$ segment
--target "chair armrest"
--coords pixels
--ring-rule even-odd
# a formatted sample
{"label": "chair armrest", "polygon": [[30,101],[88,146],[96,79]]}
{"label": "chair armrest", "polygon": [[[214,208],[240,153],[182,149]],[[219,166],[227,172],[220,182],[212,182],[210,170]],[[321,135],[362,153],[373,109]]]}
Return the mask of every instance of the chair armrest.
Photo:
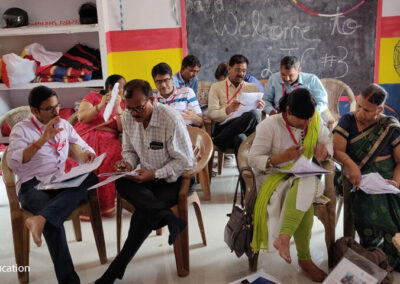
{"label": "chair armrest", "polygon": [[211,136],[212,135],[212,131],[213,121],[207,116],[208,117],[204,117],[204,124],[206,132]]}

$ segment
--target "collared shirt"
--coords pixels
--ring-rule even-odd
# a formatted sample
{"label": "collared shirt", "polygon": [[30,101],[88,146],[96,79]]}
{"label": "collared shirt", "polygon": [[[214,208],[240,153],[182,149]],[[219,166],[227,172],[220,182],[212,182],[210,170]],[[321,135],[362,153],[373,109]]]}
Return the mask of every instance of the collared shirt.
{"label": "collared shirt", "polygon": [[[158,102],[172,107],[180,113],[187,110],[189,107],[193,109],[194,113],[198,115],[202,115],[202,112],[199,103],[195,94],[191,88],[185,88],[179,89],[175,86],[173,93],[166,99],[159,94],[159,92],[155,93],[154,96]],[[185,121],[186,124],[191,124],[191,120]]]}
{"label": "collared shirt", "polygon": [[280,98],[282,97],[282,83],[286,92],[286,93],[290,93],[297,87],[303,88],[307,88],[311,93],[314,97],[317,103],[317,108],[321,115],[328,107],[328,98],[327,93],[321,82],[317,76],[313,74],[301,72],[299,75],[298,82],[292,85],[285,84],[282,79],[280,72],[276,72],[270,77],[264,90],[263,100],[265,101],[265,106],[263,111],[268,114],[274,109],[278,107]]}
{"label": "collared shirt", "polygon": [[[57,177],[64,174],[65,164],[68,157],[69,143],[79,144],[83,151],[90,151],[95,154],[93,149],[77,134],[75,130],[69,122],[61,118],[56,127],[64,129],[54,138],[49,140],[54,146],[60,137],[60,144],[57,149],[47,142],[35,153],[29,162],[23,164],[23,151],[31,144],[39,139],[41,135],[39,131],[33,123],[30,117],[16,124],[13,128],[10,135],[10,143],[8,147],[7,162],[9,166],[15,173],[19,177],[16,186],[18,191],[21,184],[35,177],[40,181],[47,182],[53,175]],[[45,127],[35,116],[33,118],[36,124],[44,132]]]}
{"label": "collared shirt", "polygon": [[140,164],[142,168],[155,172],[155,178],[160,179],[164,179],[168,182],[174,182],[186,171],[190,170],[194,166],[195,162],[191,141],[186,127],[180,114],[168,106],[154,102],[152,115],[149,124],[145,130],[142,123],[136,122],[129,111],[124,111],[123,118],[122,157],[131,164],[134,170]]}
{"label": "collared shirt", "polygon": [[246,74],[245,79],[244,77],[244,81],[249,82],[247,83],[252,83],[256,85],[257,85],[257,86],[259,90],[259,92],[264,92],[264,88],[258,79],[253,76],[249,74]]}
{"label": "collared shirt", "polygon": [[[221,122],[231,115],[227,115],[225,109],[227,105],[226,83],[228,83],[229,100],[231,100],[236,92],[240,86],[236,87],[230,82],[229,78],[227,78],[223,81],[220,81],[212,84],[210,88],[208,100],[208,116],[213,120],[217,122]],[[258,87],[254,84],[243,81],[242,80],[243,86],[240,91],[235,98],[235,99],[239,100],[242,92],[258,92]]]}
{"label": "collared shirt", "polygon": [[175,85],[178,89],[187,87],[192,89],[193,90],[195,94],[197,94],[198,88],[198,80],[197,76],[195,77],[191,80],[187,82],[185,82],[181,74],[181,72],[177,72],[177,73],[173,75],[174,86]]}

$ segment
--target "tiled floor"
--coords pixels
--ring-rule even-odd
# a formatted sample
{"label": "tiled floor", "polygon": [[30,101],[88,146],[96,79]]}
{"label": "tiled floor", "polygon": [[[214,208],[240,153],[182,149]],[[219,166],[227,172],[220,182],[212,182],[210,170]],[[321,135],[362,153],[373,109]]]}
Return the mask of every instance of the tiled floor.
{"label": "tiled floor", "polygon": [[[145,284],[160,283],[227,283],[245,276],[249,274],[247,258],[238,258],[230,252],[223,240],[224,227],[227,221],[226,213],[230,212],[233,193],[237,176],[237,168],[225,168],[222,176],[212,178],[212,200],[208,202],[202,200],[202,210],[208,245],[203,247],[193,208],[189,212],[190,258],[191,271],[188,277],[182,278],[178,277],[176,273],[175,261],[172,247],[168,246],[167,235],[157,236],[153,233],[146,241],[126,270],[124,279],[115,283],[141,283]],[[75,242],[71,222],[65,223],[71,254],[82,283],[93,283],[106,269],[116,254],[116,228],[115,217],[103,219],[108,257],[108,263],[104,265],[100,264],[91,228],[89,223],[82,223],[83,242]],[[258,267],[277,278],[283,283],[311,283],[298,268],[295,248],[292,244],[291,251],[293,261],[290,265],[285,263],[276,253],[260,253]],[[7,266],[15,264],[8,203],[4,186],[1,182],[0,185],[0,266]],[[30,283],[56,283],[53,267],[45,242],[39,249],[32,242],[30,254]],[[324,231],[320,222],[315,218],[311,243],[313,261],[327,272],[327,254],[324,239]],[[17,283],[17,274],[10,272],[4,272],[0,271],[0,283]],[[126,235],[129,224],[130,215],[125,212],[123,222],[123,237]],[[342,227],[340,222],[335,236],[340,237],[342,233]],[[394,283],[400,283],[400,274],[396,273]],[[204,197],[199,191],[200,198]]]}

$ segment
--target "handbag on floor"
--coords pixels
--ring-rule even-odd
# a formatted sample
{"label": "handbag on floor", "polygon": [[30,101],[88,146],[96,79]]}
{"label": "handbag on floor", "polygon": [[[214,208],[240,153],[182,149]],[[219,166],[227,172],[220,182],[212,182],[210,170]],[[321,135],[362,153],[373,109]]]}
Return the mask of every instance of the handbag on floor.
{"label": "handbag on floor", "polygon": [[[250,167],[242,167],[240,170],[235,192],[233,202],[232,212],[228,214],[229,219],[224,232],[224,240],[233,253],[234,251],[237,257],[239,257],[245,253],[250,258],[253,254],[250,244],[252,240],[253,226],[252,215],[257,193],[256,190],[256,183],[254,173]],[[249,172],[253,181],[253,185],[246,200],[245,193],[246,189],[242,187],[241,194],[241,204],[236,204],[239,185],[244,186],[244,180],[243,175],[245,171]]]}

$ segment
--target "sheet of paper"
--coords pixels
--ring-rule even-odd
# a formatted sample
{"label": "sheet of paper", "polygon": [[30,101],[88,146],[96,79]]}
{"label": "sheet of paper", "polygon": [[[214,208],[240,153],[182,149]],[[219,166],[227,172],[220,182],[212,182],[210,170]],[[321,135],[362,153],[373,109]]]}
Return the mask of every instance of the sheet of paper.
{"label": "sheet of paper", "polygon": [[293,174],[298,177],[305,177],[332,173],[332,171],[327,170],[323,168],[309,160],[303,155],[295,162],[295,163],[291,169],[287,170],[282,169],[278,169],[278,171]]}
{"label": "sheet of paper", "polygon": [[400,190],[394,186],[386,182],[386,180],[378,173],[368,173],[370,174],[363,175],[360,184],[360,189],[369,194],[387,194],[389,193],[396,194],[400,193]]}
{"label": "sheet of paper", "polygon": [[119,83],[115,83],[111,93],[111,98],[109,102],[107,104],[103,114],[104,121],[107,122],[110,118],[113,108],[114,108],[115,102],[119,92]]}
{"label": "sheet of paper", "polygon": [[[229,283],[230,284],[252,283],[258,283],[256,282],[253,281],[260,281],[259,283],[269,283],[280,284],[281,282],[277,279],[271,275],[266,273],[265,272],[263,269],[261,269],[256,272],[239,279]],[[249,282],[244,282],[246,280]]]}
{"label": "sheet of paper", "polygon": [[247,106],[252,108],[253,109],[257,109],[258,104],[260,99],[262,99],[263,95],[263,93],[259,92],[252,92],[250,93],[242,92],[240,96],[240,100],[243,105],[243,106]]}
{"label": "sheet of paper", "polygon": [[352,283],[356,284],[371,283],[371,284],[378,283],[378,280],[363,270],[351,261],[344,257],[334,269],[322,283],[323,284],[335,284]]}
{"label": "sheet of paper", "polygon": [[130,172],[117,172],[103,173],[96,176],[101,177],[106,177],[119,175],[123,174],[126,175],[130,175],[135,176],[133,175],[137,175],[139,174],[135,171],[137,170],[134,170]]}
{"label": "sheet of paper", "polygon": [[42,190],[49,190],[65,188],[69,188],[76,187],[80,186],[85,179],[86,179],[89,174],[90,173],[87,173],[79,176],[62,182],[46,184],[44,183],[39,183],[36,187],[37,189]]}
{"label": "sheet of paper", "polygon": [[[116,173],[108,173],[111,174],[108,178],[99,183],[92,186],[93,187],[88,188],[88,190],[100,187],[101,186],[105,185],[118,179],[128,175],[132,176],[136,176],[139,174],[135,171],[131,171],[133,172],[119,172],[118,174]],[[103,176],[107,176],[105,175],[103,174]]]}
{"label": "sheet of paper", "polygon": [[90,163],[85,163],[71,169],[71,171],[57,178],[51,180],[51,183],[56,183],[71,179],[78,176],[88,173],[98,168],[102,163],[106,155],[106,153],[104,153],[99,156],[98,156]]}
{"label": "sheet of paper", "polygon": [[262,99],[263,93],[259,92],[254,92],[250,93],[243,92],[240,96],[240,101],[242,105],[238,110],[232,113],[233,114],[218,125],[222,125],[235,118],[239,117],[244,113],[257,109],[259,99]]}

